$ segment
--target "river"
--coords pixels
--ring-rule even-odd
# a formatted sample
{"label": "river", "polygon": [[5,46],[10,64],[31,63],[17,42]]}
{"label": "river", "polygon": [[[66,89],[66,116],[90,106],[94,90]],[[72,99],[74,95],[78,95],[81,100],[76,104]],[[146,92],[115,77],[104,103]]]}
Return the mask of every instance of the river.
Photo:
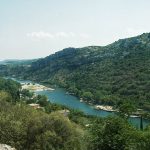
{"label": "river", "polygon": [[[76,97],[72,95],[66,94],[68,92],[64,89],[60,88],[56,88],[56,89],[51,91],[47,90],[43,91],[38,91],[35,93],[47,96],[50,102],[59,104],[64,105],[71,108],[76,109],[77,109],[84,112],[85,114],[89,115],[93,115],[97,116],[104,117],[111,115],[115,115],[114,114],[113,112],[110,112],[102,110],[98,110],[94,109],[94,107],[89,105],[89,104],[83,102],[81,103],[79,98]],[[133,124],[136,128],[139,128],[140,126],[140,118],[136,117],[138,118],[129,118],[129,122]],[[150,121],[143,119],[143,127],[146,127],[149,123],[150,125]],[[17,81],[21,83],[31,83],[31,81],[25,81],[17,80],[13,78],[12,79]]]}

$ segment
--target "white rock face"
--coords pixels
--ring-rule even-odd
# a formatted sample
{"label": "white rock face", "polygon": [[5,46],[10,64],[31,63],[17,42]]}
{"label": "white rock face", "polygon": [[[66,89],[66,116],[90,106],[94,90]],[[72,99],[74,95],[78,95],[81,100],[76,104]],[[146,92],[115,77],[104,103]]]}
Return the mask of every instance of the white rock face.
{"label": "white rock face", "polygon": [[12,147],[5,144],[0,144],[0,150],[15,150],[17,149],[13,148]]}

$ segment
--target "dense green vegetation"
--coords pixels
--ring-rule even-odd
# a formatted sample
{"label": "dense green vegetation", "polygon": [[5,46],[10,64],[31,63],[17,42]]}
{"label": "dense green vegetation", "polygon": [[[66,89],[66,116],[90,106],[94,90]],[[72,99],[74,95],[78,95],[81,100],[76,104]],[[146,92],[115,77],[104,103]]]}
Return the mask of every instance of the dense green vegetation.
{"label": "dense green vegetation", "polygon": [[[7,80],[6,80],[2,78],[0,78],[0,91],[4,91],[0,93],[2,94],[0,95],[5,95],[6,97],[10,97],[11,101],[14,102],[19,101],[20,98],[19,91],[21,87],[22,86],[18,83],[14,81],[9,79]],[[8,96],[6,93],[6,92],[10,94]]]}
{"label": "dense green vegetation", "polygon": [[0,61],[0,64],[5,65],[31,65],[32,62],[36,61],[36,59],[24,60],[19,60],[15,59],[13,60],[10,59],[6,60]]}
{"label": "dense green vegetation", "polygon": [[[72,122],[66,117],[58,111],[64,109],[64,107],[48,102],[46,96],[35,95],[29,91],[24,90],[20,90],[20,84],[14,81],[10,80],[6,80],[1,78],[0,87],[0,143],[2,143],[10,145],[18,150],[53,150],[51,149],[58,150],[68,150],[72,149],[77,150],[84,149],[85,145],[81,144],[84,133],[82,128],[78,125]],[[34,103],[40,104],[41,108],[37,110],[26,104]],[[16,92],[22,96],[20,97],[16,97]]]}
{"label": "dense green vegetation", "polygon": [[15,75],[25,79],[28,79],[42,82],[48,84],[56,84],[60,86],[64,87],[69,91],[80,97],[82,97],[87,101],[94,103],[100,103],[113,105],[117,104],[121,101],[125,101],[128,100],[136,104],[140,107],[145,109],[150,110],[150,75],[150,34],[148,33],[136,37],[120,40],[109,45],[104,47],[96,46],[87,47],[81,48],[68,48],[47,57],[43,59],[40,59],[32,63],[31,67],[23,66],[18,67],[8,66],[0,66],[0,74],[5,75]]}
{"label": "dense green vegetation", "polygon": [[[11,80],[1,79],[0,89],[0,143],[7,144],[14,147],[18,150],[149,150],[150,144],[150,130],[149,126],[145,129],[140,131],[129,124],[126,117],[120,118],[123,114],[130,113],[133,109],[132,105],[129,105],[129,103],[123,103],[119,104],[120,111],[120,115],[115,117],[99,118],[92,116],[87,116],[83,113],[79,111],[70,109],[69,108],[70,112],[67,116],[60,113],[60,110],[67,109],[66,107],[55,104],[48,102],[46,97],[39,95],[35,95],[31,92],[26,90],[20,90],[20,85],[16,82]],[[40,105],[42,109],[35,109],[27,104],[36,103]],[[20,97],[15,97],[15,92],[19,92]],[[14,93],[14,96],[12,92],[13,89]]]}
{"label": "dense green vegetation", "polygon": [[89,129],[88,141],[88,149],[91,150],[148,150],[150,146],[149,144],[149,140],[150,132],[148,128],[144,131],[137,131],[136,129],[129,125],[127,121],[121,118],[115,117],[109,117],[111,118],[107,118],[104,120],[99,119],[95,120]]}
{"label": "dense green vegetation", "polygon": [[11,104],[0,101],[0,143],[4,143],[12,146],[15,147],[19,150],[39,150],[50,150],[54,149],[58,150],[60,149],[69,150],[71,149],[80,150],[82,147],[81,143],[82,139],[82,129],[80,132],[80,128],[76,125],[70,122],[67,118],[62,115],[58,113],[53,113],[49,114],[49,115],[41,111],[34,110],[34,109],[22,104],[20,104],[13,106]]}

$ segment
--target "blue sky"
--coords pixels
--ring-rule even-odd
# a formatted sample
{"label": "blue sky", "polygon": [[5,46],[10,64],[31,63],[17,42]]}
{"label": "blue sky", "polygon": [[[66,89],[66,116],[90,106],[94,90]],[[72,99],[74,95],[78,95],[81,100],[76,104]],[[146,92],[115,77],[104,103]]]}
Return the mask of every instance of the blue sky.
{"label": "blue sky", "polygon": [[150,0],[0,0],[0,59],[28,59],[35,58],[44,57],[64,48],[69,47],[81,47],[93,45],[106,45],[115,41],[119,39],[134,36],[140,34],[144,32],[150,32],[150,18],[149,20],[150,12]]}

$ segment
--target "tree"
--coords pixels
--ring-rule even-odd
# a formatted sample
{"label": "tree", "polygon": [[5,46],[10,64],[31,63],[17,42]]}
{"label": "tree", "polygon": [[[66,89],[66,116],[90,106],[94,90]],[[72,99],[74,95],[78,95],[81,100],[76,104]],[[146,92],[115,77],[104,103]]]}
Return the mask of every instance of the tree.
{"label": "tree", "polygon": [[95,122],[91,126],[89,130],[89,139],[88,137],[89,142],[88,149],[91,150],[122,150],[134,148],[132,149],[136,150],[136,142],[133,140],[136,140],[135,136],[133,136],[136,132],[136,130],[132,127],[129,125],[127,121],[121,118],[117,117],[107,117],[105,121],[99,120]]}
{"label": "tree", "polygon": [[32,98],[33,94],[33,92],[28,91],[30,90],[25,89],[24,88],[21,92],[22,97],[25,98]]}
{"label": "tree", "polygon": [[126,101],[125,102],[121,102],[120,105],[119,103],[117,107],[119,112],[119,115],[125,118],[129,118],[131,114],[135,111],[136,111],[136,108],[134,104],[130,102]]}
{"label": "tree", "polygon": [[41,105],[39,106],[45,107],[49,104],[48,99],[45,95],[38,95],[36,98],[37,103]]}
{"label": "tree", "polygon": [[12,102],[12,98],[10,94],[9,93],[4,91],[0,91],[0,101],[3,101]]}
{"label": "tree", "polygon": [[90,92],[84,92],[82,96],[87,100],[88,100],[88,101],[93,99],[93,94]]}
{"label": "tree", "polygon": [[81,142],[83,136],[83,132],[81,128],[78,126],[73,124],[70,120],[59,113],[55,113],[47,114],[46,113],[42,111],[38,111],[24,104],[19,104],[13,105],[9,103],[4,101],[0,101],[0,142],[3,143],[10,145],[16,148],[16,149],[33,150],[41,149],[42,150],[52,150],[50,149],[57,150],[68,150],[72,149],[77,150],[81,150],[84,144],[82,143]]}
{"label": "tree", "polygon": [[0,91],[4,91],[10,94],[12,98],[12,102],[14,103],[20,100],[20,91],[21,85],[15,81],[9,79],[5,79],[0,77]]}

